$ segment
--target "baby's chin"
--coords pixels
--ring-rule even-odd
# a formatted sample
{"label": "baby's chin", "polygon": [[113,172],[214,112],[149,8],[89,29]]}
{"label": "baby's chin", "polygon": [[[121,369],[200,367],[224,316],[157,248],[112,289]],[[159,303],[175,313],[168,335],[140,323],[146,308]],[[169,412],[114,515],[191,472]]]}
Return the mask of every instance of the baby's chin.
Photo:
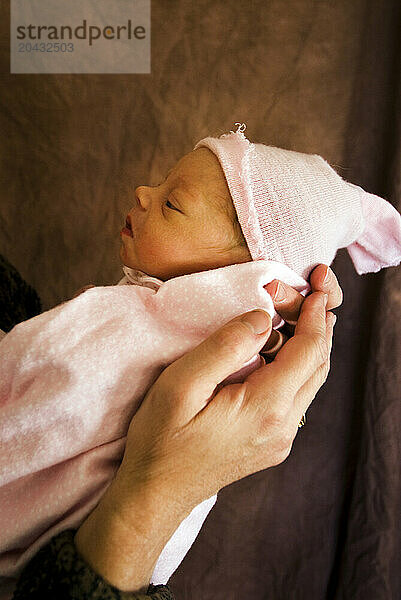
{"label": "baby's chin", "polygon": [[158,276],[148,272],[145,266],[141,264],[142,263],[135,258],[137,257],[131,257],[127,254],[126,250],[123,244],[119,252],[120,259],[123,265],[130,268],[147,274],[147,275],[159,278]]}
{"label": "baby's chin", "polygon": [[127,255],[127,252],[125,247],[122,243],[119,252],[119,256],[122,263],[124,265],[131,268],[135,269],[142,270],[138,264],[137,265],[135,261]]}

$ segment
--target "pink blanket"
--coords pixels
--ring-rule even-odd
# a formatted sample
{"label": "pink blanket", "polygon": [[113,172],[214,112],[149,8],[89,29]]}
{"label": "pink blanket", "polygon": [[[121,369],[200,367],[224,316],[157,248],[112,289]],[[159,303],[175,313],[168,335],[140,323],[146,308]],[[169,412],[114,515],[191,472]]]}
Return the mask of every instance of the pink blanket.
{"label": "pink blanket", "polygon": [[[78,297],[14,327],[0,343],[0,588],[6,589],[31,557],[53,536],[64,529],[78,526],[96,505],[111,481],[122,458],[128,426],[146,391],[166,366],[199,343],[220,326],[235,316],[256,308],[266,309],[273,318],[273,327],[279,327],[282,323],[264,286],[277,277],[302,291],[310,289],[306,282],[284,265],[270,261],[256,261],[175,278],[163,283],[157,291],[136,285],[126,285],[93,288]],[[185,556],[215,500],[215,496],[200,504],[181,524],[162,552],[152,577],[153,583],[165,583]],[[238,381],[261,364],[258,355],[227,381]]]}

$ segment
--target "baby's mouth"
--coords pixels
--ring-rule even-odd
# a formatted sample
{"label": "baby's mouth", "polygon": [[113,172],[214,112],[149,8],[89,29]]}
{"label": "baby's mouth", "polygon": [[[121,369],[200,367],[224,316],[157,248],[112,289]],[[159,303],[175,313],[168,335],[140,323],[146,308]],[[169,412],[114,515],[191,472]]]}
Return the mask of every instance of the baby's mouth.
{"label": "baby's mouth", "polygon": [[131,220],[129,214],[126,218],[125,226],[121,232],[127,235],[128,235],[133,238],[133,233]]}

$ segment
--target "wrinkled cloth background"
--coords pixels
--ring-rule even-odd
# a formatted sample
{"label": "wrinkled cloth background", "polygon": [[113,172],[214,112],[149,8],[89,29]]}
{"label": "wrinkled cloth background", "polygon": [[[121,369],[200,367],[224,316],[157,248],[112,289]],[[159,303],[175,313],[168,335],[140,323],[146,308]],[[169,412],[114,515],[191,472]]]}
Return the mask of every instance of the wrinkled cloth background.
{"label": "wrinkled cloth background", "polygon": [[[82,284],[114,284],[121,276],[118,256],[119,232],[132,199],[132,187],[144,183],[157,183],[169,168],[202,137],[232,130],[235,121],[247,123],[247,138],[290,149],[322,154],[344,178],[388,200],[401,210],[400,0],[312,0],[196,1],[152,1],[152,73],[148,75],[10,75],[9,70],[9,8],[6,2],[0,4],[1,49],[0,145],[1,161],[0,251],[38,292],[45,309],[71,296]],[[332,265],[344,290],[344,304],[339,308],[330,376],[307,413],[307,422],[296,437],[290,457],[283,464],[247,478],[224,489],[191,550],[169,583],[179,600],[267,599],[290,600],[395,600],[401,597],[400,501],[401,497],[400,391],[401,387],[400,344],[401,270],[392,267],[378,274],[357,276],[345,251],[340,252]]]}

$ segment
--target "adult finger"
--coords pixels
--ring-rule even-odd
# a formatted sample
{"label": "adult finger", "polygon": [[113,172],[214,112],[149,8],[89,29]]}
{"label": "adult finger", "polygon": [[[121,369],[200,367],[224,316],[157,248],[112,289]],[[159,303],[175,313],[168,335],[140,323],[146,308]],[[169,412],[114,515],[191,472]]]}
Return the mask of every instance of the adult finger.
{"label": "adult finger", "polygon": [[334,273],[329,266],[320,263],[312,272],[309,279],[312,291],[322,291],[328,295],[327,310],[330,310],[341,305],[343,300],[343,292]]}
{"label": "adult finger", "polygon": [[293,425],[296,430],[297,427],[302,415],[305,414],[310,405],[323,384],[326,380],[330,369],[330,358],[332,346],[333,332],[334,326],[336,322],[336,316],[332,313],[328,311],[326,322],[326,338],[328,346],[328,353],[327,360],[320,365],[312,375],[299,390],[295,397],[294,401],[295,409],[293,415]]}
{"label": "adult finger", "polygon": [[295,325],[303,302],[305,298],[298,291],[281,281],[277,280],[273,280],[268,285],[264,286],[266,290],[271,296],[275,309],[282,318],[289,324]]}
{"label": "adult finger", "polygon": [[282,331],[276,330],[272,330],[271,334],[267,342],[260,352],[268,358],[270,359],[274,357],[288,339],[289,336]]}
{"label": "adult finger", "polygon": [[265,343],[271,331],[272,324],[270,315],[262,310],[253,310],[230,321],[191,351],[187,353],[166,368],[159,379],[163,379],[165,383],[171,382],[171,397],[175,398],[185,396],[186,417],[191,417],[198,413],[205,406],[219,383],[238,370],[258,353]]}
{"label": "adult finger", "polygon": [[[291,389],[294,396],[318,369],[327,361],[329,346],[326,335],[326,313],[325,294],[317,292],[307,297],[302,306],[294,335],[279,351],[274,361],[251,374],[247,379],[249,386],[249,394],[254,402],[263,405],[266,397],[266,385],[264,374],[269,381],[269,386],[274,386],[274,381],[281,381],[286,383],[287,389]],[[274,401],[288,403],[288,398],[277,397]]]}
{"label": "adult finger", "polygon": [[[295,326],[304,298],[305,297],[289,285],[279,280],[274,280],[264,287],[272,298],[275,309],[278,313],[285,321],[290,330]],[[342,290],[334,273],[329,266],[320,263],[312,272],[309,279],[312,292],[317,291],[322,291],[328,295],[327,310],[330,310],[341,305],[343,298]]]}

